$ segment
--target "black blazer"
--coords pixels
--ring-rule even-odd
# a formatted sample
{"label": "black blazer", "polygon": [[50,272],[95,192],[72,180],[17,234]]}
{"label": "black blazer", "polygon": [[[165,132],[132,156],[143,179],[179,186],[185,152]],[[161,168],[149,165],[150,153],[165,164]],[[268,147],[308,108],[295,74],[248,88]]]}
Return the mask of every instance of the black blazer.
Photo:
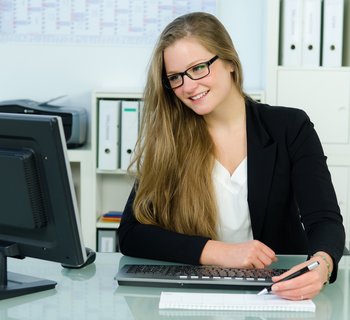
{"label": "black blazer", "polygon": [[[318,251],[325,251],[333,257],[335,267],[330,281],[336,280],[337,265],[343,253],[345,241],[345,234],[341,215],[321,144],[312,124],[304,111],[285,107],[277,107],[257,103],[247,98],[246,107],[248,182],[248,202],[254,239],[260,240],[272,249],[278,254],[302,254],[311,255]],[[127,202],[118,232],[121,252],[126,255],[194,264],[198,264],[202,250],[209,238],[179,234],[155,226],[139,224],[134,217],[132,206],[135,194],[134,188]]]}

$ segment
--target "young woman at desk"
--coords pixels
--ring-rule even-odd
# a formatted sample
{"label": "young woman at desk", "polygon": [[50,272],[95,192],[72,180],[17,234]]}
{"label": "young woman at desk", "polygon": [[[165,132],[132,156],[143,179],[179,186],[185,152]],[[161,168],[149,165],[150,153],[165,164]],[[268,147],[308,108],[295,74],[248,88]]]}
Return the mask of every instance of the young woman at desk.
{"label": "young woman at desk", "polygon": [[242,90],[242,68],[236,51],[228,33],[223,26],[214,16],[204,13],[192,13],[178,18],[168,25],[162,33],[156,46],[150,66],[144,94],[144,106],[141,132],[133,165],[136,169],[136,183],[127,202],[119,230],[120,249],[124,255],[194,264],[209,264],[230,267],[264,268],[276,260],[276,254],[307,254],[311,260],[293,268],[290,272],[318,259],[319,267],[296,278],[273,286],[273,292],[282,297],[295,300],[311,298],[318,294],[327,281],[336,281],[337,265],[342,255],[344,246],[344,230],[341,216],[320,141],[307,115],[301,110],[257,103],[249,98]]}

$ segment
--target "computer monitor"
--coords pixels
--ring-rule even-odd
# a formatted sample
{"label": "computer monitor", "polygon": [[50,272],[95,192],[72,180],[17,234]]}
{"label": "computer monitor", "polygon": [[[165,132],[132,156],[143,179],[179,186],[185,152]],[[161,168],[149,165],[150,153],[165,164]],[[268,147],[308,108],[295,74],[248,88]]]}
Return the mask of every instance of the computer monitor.
{"label": "computer monitor", "polygon": [[61,263],[65,267],[80,267],[94,260],[88,257],[83,242],[77,205],[70,167],[67,155],[66,143],[61,117],[40,115],[30,115],[4,113],[0,115],[0,299],[4,299],[38,291],[55,288],[56,282],[13,273],[7,271],[7,257],[19,258],[30,257]]}

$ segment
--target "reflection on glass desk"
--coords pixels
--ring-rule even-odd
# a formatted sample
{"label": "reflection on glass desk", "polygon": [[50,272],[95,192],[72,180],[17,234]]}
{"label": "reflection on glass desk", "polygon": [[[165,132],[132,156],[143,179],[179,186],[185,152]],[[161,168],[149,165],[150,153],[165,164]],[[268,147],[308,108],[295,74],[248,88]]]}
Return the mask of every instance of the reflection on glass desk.
{"label": "reflection on glass desk", "polygon": [[[139,319],[137,320],[178,319],[186,320],[191,319],[201,320],[236,319],[248,320],[269,319],[324,319],[345,320],[349,319],[350,283],[350,256],[344,256],[341,262],[337,282],[324,288],[322,292],[313,300],[316,305],[316,313],[290,312],[216,311],[184,310],[158,310],[159,299],[161,291],[214,292],[223,292],[222,290],[185,289],[118,286],[113,279],[120,266],[129,263],[160,263],[155,261],[125,257],[118,253],[98,253],[96,263],[83,269],[64,269],[57,263],[28,258],[23,260],[9,259],[8,264],[9,271],[50,279],[58,283],[55,289],[45,291],[15,298],[0,301],[0,320],[17,319],[33,320],[46,319],[53,320],[57,319],[118,320]],[[280,256],[276,267],[289,267],[306,258],[299,256]],[[245,291],[223,290],[230,293],[252,293],[255,291]]]}

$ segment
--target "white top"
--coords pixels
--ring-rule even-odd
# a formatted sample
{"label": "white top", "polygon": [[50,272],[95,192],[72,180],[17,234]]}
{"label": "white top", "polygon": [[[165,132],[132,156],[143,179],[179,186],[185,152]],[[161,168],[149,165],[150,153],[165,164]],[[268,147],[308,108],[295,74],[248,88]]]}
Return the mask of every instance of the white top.
{"label": "white top", "polygon": [[233,243],[237,243],[247,241],[253,239],[249,209],[247,199],[248,192],[247,183],[247,158],[245,158],[239,165],[231,176],[228,170],[218,161],[216,161],[213,170],[213,180],[217,198],[218,214],[218,240]]}

